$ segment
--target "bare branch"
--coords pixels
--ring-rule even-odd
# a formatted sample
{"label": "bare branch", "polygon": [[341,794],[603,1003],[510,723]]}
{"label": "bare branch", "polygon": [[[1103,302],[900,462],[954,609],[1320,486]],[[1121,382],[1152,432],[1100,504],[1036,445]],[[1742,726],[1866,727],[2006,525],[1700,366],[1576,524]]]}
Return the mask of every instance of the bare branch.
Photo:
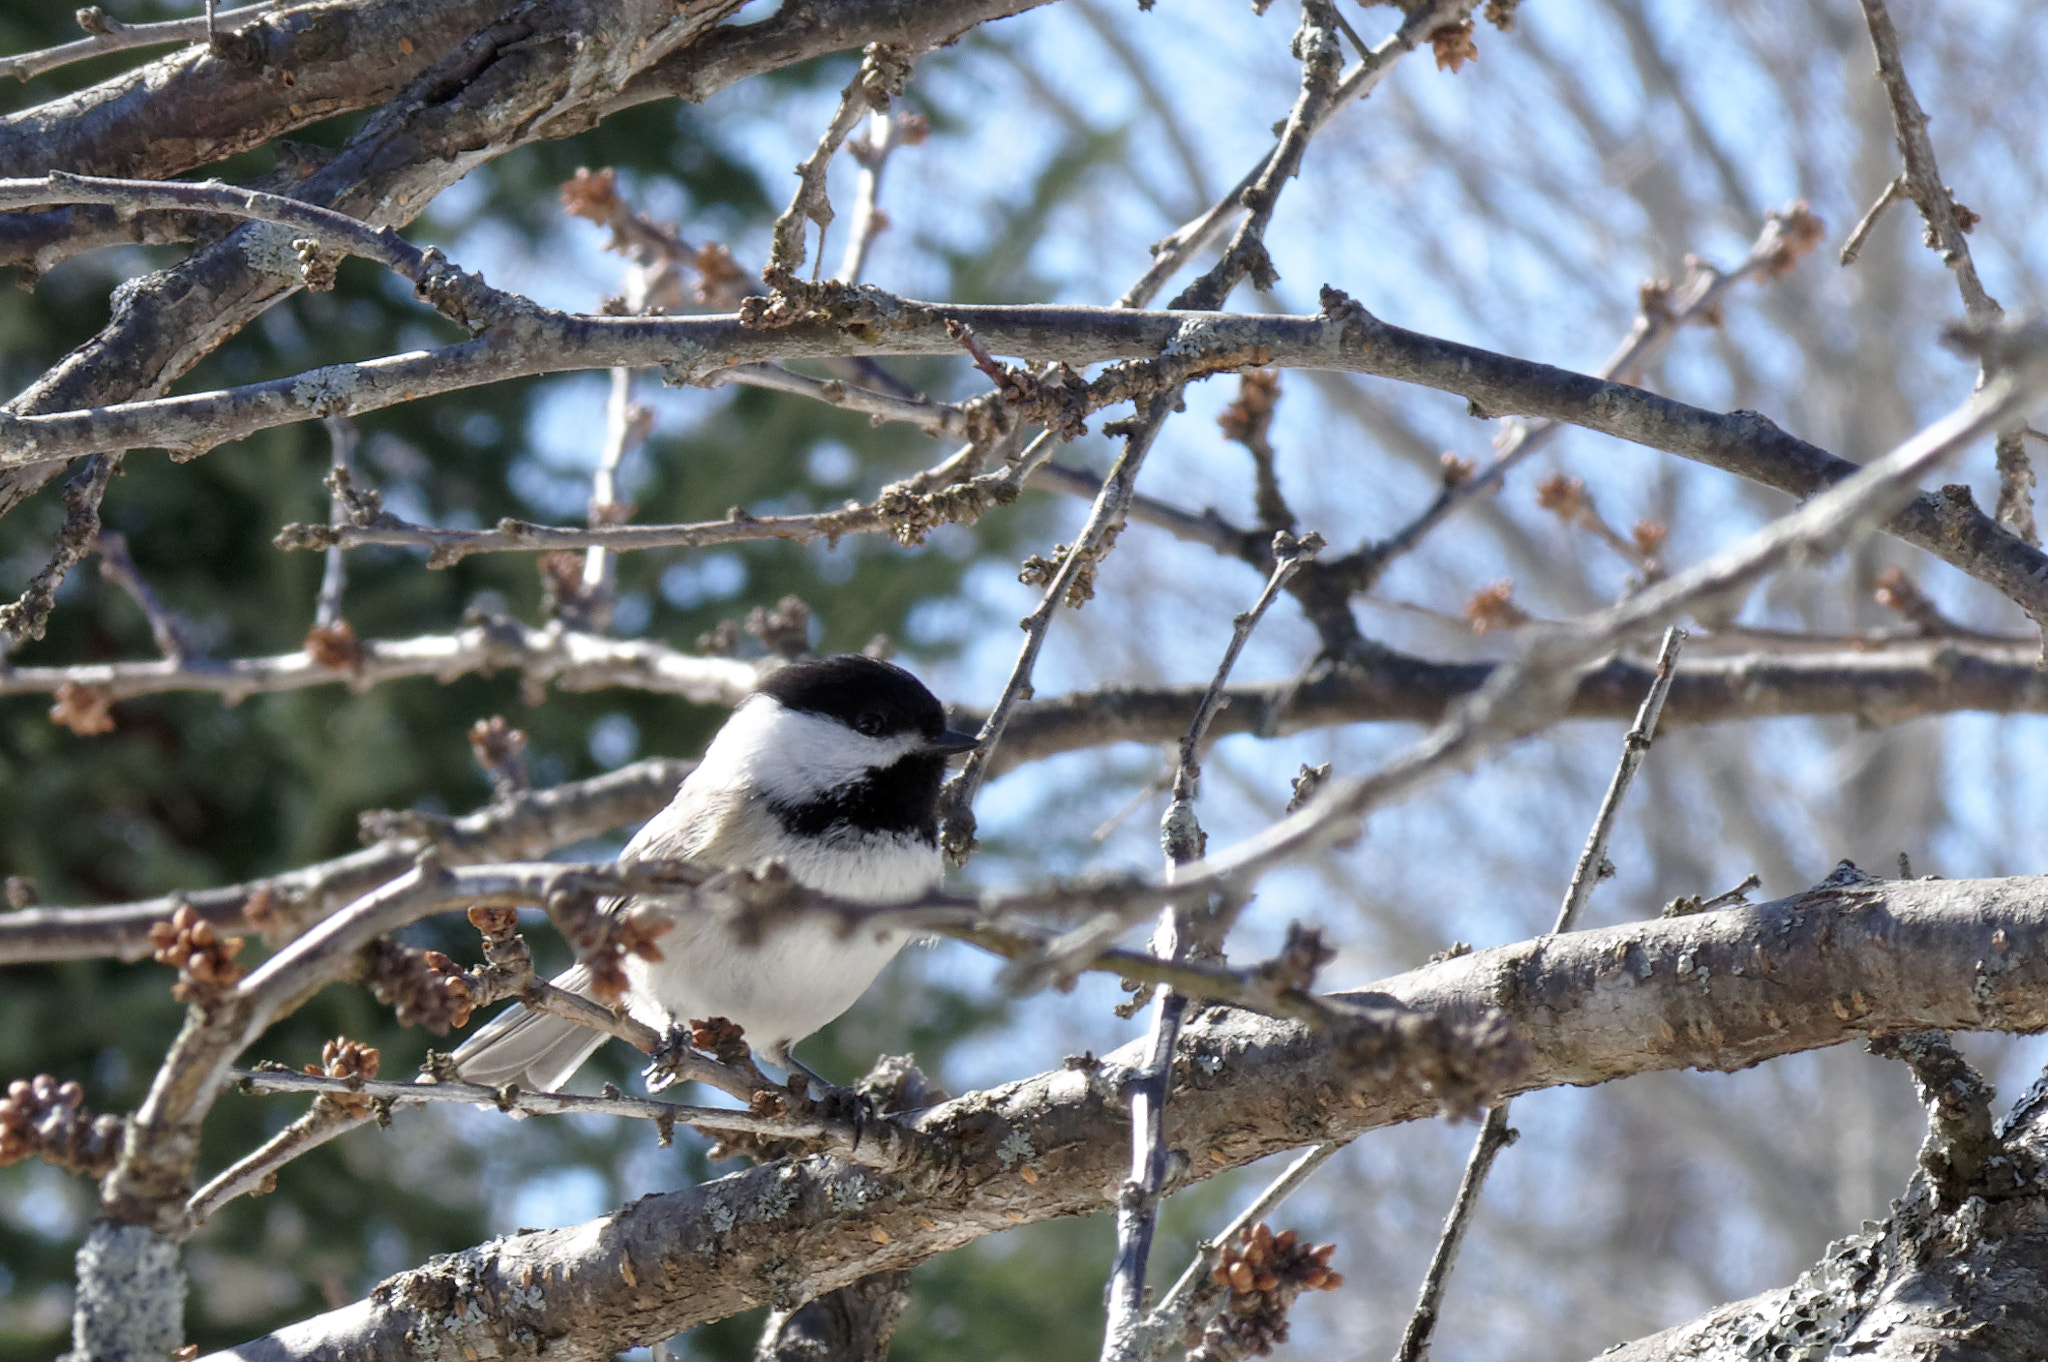
{"label": "bare branch", "polygon": [[[1179,269],[1222,238],[1246,207],[1242,196],[1265,176],[1279,150],[1277,145],[1205,213],[1152,246],[1154,260],[1141,279],[1118,300],[1119,308],[1142,308],[1148,305]],[[1319,101],[1316,124],[1308,129],[1309,137],[1319,131],[1347,105],[1368,95],[1402,57],[1424,43],[1435,30],[1471,11],[1475,0],[1437,0],[1408,14],[1398,29],[1356,65],[1343,73],[1328,101]]]}
{"label": "bare branch", "polygon": [[[339,526],[348,523],[349,514],[341,488],[351,484],[353,472],[353,454],[359,435],[354,423],[338,416],[325,420],[331,446],[333,476],[337,485],[330,502],[330,525]],[[346,586],[346,563],[341,546],[337,544],[328,548],[315,613],[315,629],[332,631],[342,623],[342,601]]]}
{"label": "bare branch", "polygon": [[[1547,722],[1569,696],[1578,673],[1604,652],[1708,599],[1727,599],[1790,558],[1813,562],[1885,518],[1911,494],[1910,482],[1955,455],[1983,433],[2021,419],[2048,391],[2048,325],[2027,322],[1986,339],[1999,361],[1995,377],[1964,406],[1843,483],[1733,547],[1582,622],[1530,638],[1515,662],[1495,673],[1481,691],[1423,740],[1373,776],[1333,782],[1307,807],[1225,852],[1189,869],[1177,882],[1191,891],[1241,887],[1276,863],[1350,833],[1363,813],[1456,765],[1466,764]],[[1094,942],[1078,933],[1073,949],[1088,954]]]}
{"label": "bare branch", "polygon": [[113,700],[169,691],[212,691],[231,704],[253,695],[340,683],[359,688],[406,677],[449,679],[474,671],[519,670],[535,683],[574,690],[629,683],[640,689],[680,695],[699,703],[733,704],[752,686],[753,665],[731,659],[686,654],[654,641],[618,639],[551,626],[538,629],[498,616],[448,635],[426,635],[404,640],[360,640],[350,660],[337,666],[307,651],[219,662],[201,660],[82,664],[58,667],[20,667],[0,670],[0,694],[56,693],[67,684],[91,687]]}
{"label": "bare branch", "polygon": [[275,7],[274,0],[216,13],[210,6],[203,17],[127,25],[104,13],[97,5],[79,10],[80,23],[91,36],[42,51],[0,59],[0,77],[13,76],[25,82],[53,70],[111,52],[167,44],[212,40],[217,26],[253,18]]}
{"label": "bare branch", "polygon": [[[894,1169],[888,1196],[858,1193],[874,1175],[831,1160],[771,1164],[686,1190],[642,1198],[591,1224],[505,1237],[404,1274],[355,1303],[237,1347],[240,1362],[273,1362],[342,1352],[374,1362],[416,1356],[423,1345],[516,1351],[515,1337],[545,1336],[564,1362],[598,1359],[749,1308],[783,1288],[794,1299],[829,1291],[878,1270],[908,1266],[981,1235],[1061,1215],[1102,1211],[1123,1173],[1124,1117],[1112,1094],[1137,1058],[1137,1042],[1081,1070],[1063,1068],[943,1105],[918,1118],[919,1135],[958,1157]],[[1771,904],[1573,934],[1464,955],[1379,984],[1371,991],[1441,1016],[1488,1017],[1512,977],[1509,1021],[1527,1046],[1528,1066],[1509,1086],[1512,1092],[1695,1066],[1720,1071],[1852,1039],[1946,1026],[2033,1031],[2048,1027],[2048,891],[2038,877],[1998,881],[1869,881],[1852,888],[1824,887]],[[1305,1135],[1339,1145],[1372,1128],[1433,1115],[1437,1102],[1417,1077],[1363,1078],[1309,1031],[1236,1013],[1210,1012],[1189,1021],[1177,1070],[1202,1074],[1203,1101],[1175,1103],[1168,1138],[1191,1157],[1176,1173],[1189,1183],[1299,1145]],[[466,1315],[432,1303],[486,1297],[508,1304]],[[512,1296],[516,1283],[545,1275],[557,1289]],[[987,1139],[990,1112],[1001,1113],[1003,1140]],[[812,1208],[836,1207],[822,1224]]]}
{"label": "bare branch", "polygon": [[[965,325],[996,352],[1081,363],[1132,355],[1165,355],[1143,374],[1119,370],[1093,385],[1103,400],[1161,391],[1181,377],[1272,364],[1372,373],[1455,392],[1493,413],[1518,411],[1569,422],[1724,469],[1804,497],[1853,475],[1857,466],[1788,435],[1753,411],[1719,415],[1633,388],[1401,330],[1372,317],[1345,298],[1317,318],[1049,307],[943,307],[892,299],[882,311],[875,291],[850,292],[843,319],[862,321],[857,331],[820,318],[760,332],[727,317],[609,318],[523,313],[520,325],[424,355],[337,366],[246,388],[48,415],[0,417],[0,467],[55,460],[101,447],[161,446],[192,452],[261,429],[316,415],[373,410],[404,400],[505,378],[587,367],[658,367],[678,354],[719,357],[706,376],[728,362],[755,362],[758,357],[952,353],[948,322]],[[1888,529],[1995,587],[2036,616],[2048,615],[2048,556],[2007,533],[1961,493],[1911,500]]]}
{"label": "bare branch", "polygon": [[1442,1297],[1489,1171],[1499,1152],[1516,1140],[1518,1133],[1507,1125],[1509,1107],[1505,1102],[1488,1111],[1465,1166],[1454,1201],[1427,1269],[1417,1304],[1395,1355],[1396,1362],[1426,1362],[1441,1306]]}
{"label": "bare branch", "polygon": [[[1969,322],[1980,326],[2002,316],[2004,311],[1983,287],[1964,236],[1978,216],[1957,202],[1941,176],[1924,113],[1907,79],[1896,33],[1884,0],[1861,0],[1878,65],[1878,75],[1891,105],[1903,170],[1904,192],[1914,200],[1926,224],[1927,245],[1937,250],[1954,275]],[[1996,517],[2027,543],[2038,546],[2033,503],[2035,476],[2017,426],[1999,432],[1995,457],[2001,483]],[[1988,362],[1980,371],[1980,384],[1991,376]],[[2030,612],[2046,630],[2048,622],[2039,612]]]}
{"label": "bare branch", "polygon": [[140,607],[149,623],[153,639],[164,659],[180,669],[189,664],[194,652],[182,625],[143,579],[127,548],[125,535],[103,530],[97,537],[102,577],[119,585]]}
{"label": "bare branch", "polygon": [[344,253],[373,261],[414,283],[415,295],[475,331],[502,320],[529,304],[453,267],[436,248],[416,248],[388,226],[377,227],[316,204],[220,182],[177,183],[101,178],[54,171],[39,179],[0,180],[0,208],[35,207],[53,203],[91,203],[113,205],[125,212],[146,209],[200,210],[297,229],[310,235],[272,244],[290,256],[306,287],[332,288],[333,254]]}
{"label": "bare branch", "polygon": [[[1517,1133],[1508,1126],[1510,1100],[1504,1100],[1488,1112],[1465,1165],[1456,1196],[1427,1269],[1420,1294],[1396,1354],[1396,1362],[1426,1362],[1450,1276],[1492,1166],[1501,1151],[1514,1142]],[[1624,736],[1622,756],[1601,803],[1559,909],[1553,936],[1571,931],[1594,886],[1613,873],[1604,853],[1626,792],[1654,740],[1671,682],[1677,655],[1686,635],[1675,627],[1666,631],[1658,658],[1657,675],[1629,732]]]}
{"label": "bare branch", "polygon": [[900,93],[910,70],[909,56],[883,43],[870,43],[864,51],[861,67],[842,92],[840,104],[812,155],[796,168],[801,183],[789,207],[774,223],[770,258],[762,277],[778,291],[797,283],[796,271],[806,259],[805,221],[817,223],[820,233],[820,264],[823,256],[823,233],[834,217],[826,192],[826,178],[831,160],[862,117],[872,112],[886,112],[893,97]]}
{"label": "bare branch", "polygon": [[642,821],[666,804],[692,764],[658,759],[639,762],[594,779],[527,793],[458,818],[438,820],[411,813],[365,816],[365,828],[377,830],[378,842],[366,850],[279,875],[217,889],[191,891],[134,903],[87,908],[31,907],[0,915],[0,964],[97,956],[134,960],[150,955],[149,929],[186,905],[225,934],[260,930],[277,942],[285,942],[374,888],[406,872],[422,849],[434,845],[447,865],[536,858],[576,842]]}
{"label": "bare branch", "polygon": [[[16,601],[0,606],[0,663],[4,663],[5,654],[24,641],[41,638],[58,589],[72,568],[95,548],[100,531],[99,507],[109,481],[121,462],[118,454],[92,455],[67,483],[64,493],[65,519],[55,537],[50,558]],[[0,679],[7,673],[0,667]]]}
{"label": "bare branch", "polygon": [[1561,934],[1572,930],[1594,887],[1614,872],[1606,857],[1606,847],[1633,778],[1652,745],[1672,683],[1677,656],[1687,636],[1684,630],[1674,627],[1666,630],[1656,663],[1656,675],[1633,725],[1623,739],[1623,751],[1572,875],[1552,932]]}
{"label": "bare branch", "polygon": [[1903,174],[1893,178],[1852,230],[1839,251],[1839,263],[1844,267],[1853,265],[1868,237],[1889,207],[1906,194],[1907,178]]}

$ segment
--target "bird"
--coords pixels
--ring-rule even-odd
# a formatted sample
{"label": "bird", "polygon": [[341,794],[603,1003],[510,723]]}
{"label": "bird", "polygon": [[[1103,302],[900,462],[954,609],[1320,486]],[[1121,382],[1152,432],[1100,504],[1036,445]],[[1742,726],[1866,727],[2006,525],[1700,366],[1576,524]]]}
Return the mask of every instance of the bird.
{"label": "bird", "polygon": [[[864,654],[793,659],[770,672],[728,717],[670,803],[645,824],[620,853],[619,859],[680,858],[723,869],[754,869],[777,862],[798,885],[847,899],[886,905],[915,899],[942,881],[936,809],[948,759],[977,746],[977,738],[948,728],[940,701],[910,671]],[[815,1078],[789,1053],[792,1046],[838,1017],[858,999],[909,938],[908,932],[863,930],[842,935],[836,922],[804,915],[767,925],[757,939],[743,940],[714,909],[627,898],[606,905],[607,911],[663,910],[672,925],[659,939],[659,961],[626,955],[626,1011],[658,1031],[719,1016],[739,1025],[752,1048],[794,1078]],[[459,1078],[488,1086],[555,1092],[608,1037],[604,1033],[514,1005],[471,1036],[451,1055]],[[558,986],[591,997],[590,972],[579,964],[552,981]]]}

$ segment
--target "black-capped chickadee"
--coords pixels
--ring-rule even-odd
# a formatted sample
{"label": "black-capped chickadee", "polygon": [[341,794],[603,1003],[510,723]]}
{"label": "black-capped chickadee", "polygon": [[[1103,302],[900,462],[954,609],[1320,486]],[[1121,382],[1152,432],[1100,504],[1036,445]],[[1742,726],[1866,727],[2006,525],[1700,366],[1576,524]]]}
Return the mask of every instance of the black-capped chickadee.
{"label": "black-capped chickadee", "polygon": [[[672,801],[630,840],[619,859],[679,857],[722,868],[753,868],[776,861],[803,887],[875,904],[912,900],[941,881],[936,808],[947,759],[976,745],[973,737],[947,729],[940,702],[909,671],[864,655],[792,661],[768,675],[728,718]],[[903,933],[841,932],[830,921],[801,917],[773,925],[748,945],[708,909],[673,913],[674,927],[659,939],[660,961],[626,956],[628,1013],[656,1029],[721,1016],[741,1026],[752,1047],[777,1066],[795,1071],[789,1049],[848,1009],[909,938]],[[453,1052],[458,1074],[470,1082],[553,1092],[607,1037],[597,1031],[515,1005]],[[588,973],[578,965],[553,982],[589,996]],[[613,911],[645,904],[628,899]]]}

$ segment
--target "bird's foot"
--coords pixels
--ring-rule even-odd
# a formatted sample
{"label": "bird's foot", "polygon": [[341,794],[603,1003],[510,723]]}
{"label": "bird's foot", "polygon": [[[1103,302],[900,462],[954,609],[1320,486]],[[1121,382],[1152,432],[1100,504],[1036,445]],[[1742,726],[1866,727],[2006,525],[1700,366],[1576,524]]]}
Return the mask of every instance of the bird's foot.
{"label": "bird's foot", "polygon": [[642,1074],[648,1092],[653,1095],[697,1077],[695,1070],[704,1061],[691,1046],[687,1027],[672,1026],[667,1029]]}
{"label": "bird's foot", "polygon": [[769,1058],[788,1072],[787,1090],[790,1095],[792,1111],[808,1115],[830,1127],[850,1128],[852,1148],[857,1150],[864,1136],[875,1127],[882,1117],[872,1095],[861,1089],[846,1087],[830,1082],[784,1051]]}
{"label": "bird's foot", "polygon": [[[777,1087],[745,1051],[745,1040],[736,1040],[740,1029],[718,1017],[711,1022],[693,1022],[687,1026],[670,1026],[653,1052],[653,1060],[643,1072],[649,1092],[663,1092],[681,1083],[703,1083],[752,1106],[757,1093]],[[740,1050],[736,1062],[726,1058],[729,1048],[722,1044],[716,1057],[707,1054],[707,1038],[717,1038],[710,1029],[721,1024],[730,1028]]]}

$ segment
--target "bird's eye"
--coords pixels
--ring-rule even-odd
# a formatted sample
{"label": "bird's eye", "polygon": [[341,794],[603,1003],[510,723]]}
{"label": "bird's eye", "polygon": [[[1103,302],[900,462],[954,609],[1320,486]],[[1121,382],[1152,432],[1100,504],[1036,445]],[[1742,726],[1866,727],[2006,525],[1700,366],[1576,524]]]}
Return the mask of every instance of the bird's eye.
{"label": "bird's eye", "polygon": [[884,718],[877,712],[866,712],[859,715],[854,722],[855,730],[862,734],[871,737],[880,736],[885,726]]}

